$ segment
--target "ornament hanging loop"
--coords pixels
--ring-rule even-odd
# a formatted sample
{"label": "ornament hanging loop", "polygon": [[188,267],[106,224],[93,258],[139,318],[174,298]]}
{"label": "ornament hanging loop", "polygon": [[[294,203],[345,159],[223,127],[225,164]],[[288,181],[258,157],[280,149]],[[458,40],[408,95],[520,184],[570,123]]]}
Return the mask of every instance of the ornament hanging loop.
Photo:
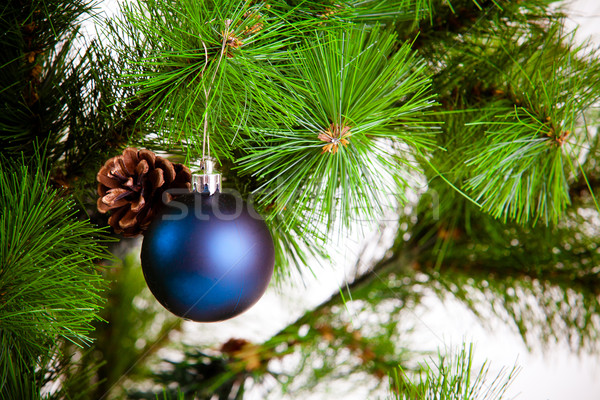
{"label": "ornament hanging loop", "polygon": [[[219,59],[213,75],[208,89],[204,87],[206,107],[204,117],[202,149],[201,173],[192,175],[192,181],[195,192],[202,193],[207,193],[211,195],[221,190],[221,174],[214,171],[215,160],[210,155],[210,139],[208,121],[208,106],[210,102],[210,94],[213,88],[215,79],[225,51],[226,41],[228,33],[224,38]],[[203,71],[208,66],[208,50],[206,44],[202,41],[205,52],[206,62]],[[227,27],[230,27],[228,22]]]}
{"label": "ornament hanging loop", "polygon": [[207,193],[211,195],[221,190],[221,174],[214,171],[214,167],[215,163],[213,159],[208,158],[204,158],[201,163],[201,172],[192,176],[192,182],[194,187],[194,191],[201,193]]}

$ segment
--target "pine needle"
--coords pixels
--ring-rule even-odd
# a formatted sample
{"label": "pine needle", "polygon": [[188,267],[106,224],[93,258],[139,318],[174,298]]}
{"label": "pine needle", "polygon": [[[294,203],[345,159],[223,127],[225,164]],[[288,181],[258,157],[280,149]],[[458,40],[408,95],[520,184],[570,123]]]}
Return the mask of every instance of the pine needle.
{"label": "pine needle", "polygon": [[427,149],[431,144],[432,131],[427,131],[424,115],[433,102],[428,90],[430,82],[424,72],[424,64],[416,57],[407,43],[395,50],[395,34],[377,27],[373,28],[361,27],[317,35],[294,56],[294,69],[288,72],[288,76],[298,76],[293,87],[284,81],[287,108],[279,110],[282,114],[290,116],[295,122],[275,128],[247,127],[250,135],[256,138],[256,145],[247,148],[248,155],[238,160],[244,172],[254,176],[263,183],[257,190],[262,204],[274,204],[275,212],[284,216],[284,222],[291,227],[300,225],[308,232],[323,222],[329,231],[337,220],[346,227],[355,218],[373,219],[386,203],[381,194],[385,192],[398,193],[401,202],[406,186],[401,170],[406,161],[395,155],[400,143],[406,146],[408,155],[411,149]]}
{"label": "pine needle", "polygon": [[102,230],[93,227],[90,223],[76,220],[74,203],[49,187],[48,176],[39,170],[19,164],[10,169],[4,159],[0,167],[0,186],[2,190],[0,202],[0,327],[1,348],[0,375],[3,381],[11,363],[16,363],[31,368],[39,355],[45,354],[54,347],[57,340],[66,340],[81,345],[90,343],[89,333],[93,330],[92,322],[99,319],[97,315],[102,303],[103,280],[96,270],[94,263],[104,258],[110,257],[102,243],[106,239]]}

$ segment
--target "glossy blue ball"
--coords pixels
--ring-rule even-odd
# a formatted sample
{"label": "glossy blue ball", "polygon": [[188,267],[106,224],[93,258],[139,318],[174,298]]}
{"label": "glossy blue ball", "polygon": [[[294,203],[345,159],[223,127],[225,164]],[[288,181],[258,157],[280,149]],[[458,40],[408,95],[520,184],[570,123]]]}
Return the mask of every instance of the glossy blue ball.
{"label": "glossy blue ball", "polygon": [[141,256],[143,273],[151,292],[162,305],[174,314],[184,318],[200,322],[212,322],[225,320],[241,314],[257,302],[265,292],[272,276],[274,265],[274,244],[270,233],[264,221],[238,196],[231,194],[190,193],[170,202],[155,218],[144,235]]}

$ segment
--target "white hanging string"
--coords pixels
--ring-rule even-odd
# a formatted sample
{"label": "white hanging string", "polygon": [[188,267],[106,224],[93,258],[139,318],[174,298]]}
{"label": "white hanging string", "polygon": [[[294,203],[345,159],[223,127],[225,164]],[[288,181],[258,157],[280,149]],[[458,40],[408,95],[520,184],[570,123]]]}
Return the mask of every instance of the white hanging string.
{"label": "white hanging string", "polygon": [[[216,66],[211,80],[209,84],[208,89],[204,86],[205,101],[204,119],[202,149],[202,159],[201,163],[203,169],[205,167],[206,158],[210,158],[210,135],[208,131],[208,113],[209,107],[208,107],[210,95],[222,60],[224,56],[227,40],[230,34],[229,29],[231,22],[230,20],[225,20],[225,29],[223,33],[223,38],[221,52]],[[202,39],[202,44],[204,48],[206,61],[205,66],[200,74],[203,74],[209,62],[207,46]]]}

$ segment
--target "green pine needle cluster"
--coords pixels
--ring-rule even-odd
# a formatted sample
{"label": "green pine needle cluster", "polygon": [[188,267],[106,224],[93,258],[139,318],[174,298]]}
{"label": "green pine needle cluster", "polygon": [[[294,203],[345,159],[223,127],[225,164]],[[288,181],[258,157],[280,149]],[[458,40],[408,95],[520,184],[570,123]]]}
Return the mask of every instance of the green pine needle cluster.
{"label": "green pine needle cluster", "polygon": [[[143,115],[139,122],[148,125],[158,139],[152,144],[152,134],[145,145],[167,145],[172,152],[183,151],[188,161],[193,161],[210,152],[242,179],[251,178],[253,185],[244,189],[255,195],[261,211],[267,215],[273,227],[302,234],[307,232],[327,234],[337,221],[348,228],[355,219],[375,220],[386,204],[385,195],[391,193],[403,201],[412,157],[433,147],[432,131],[424,114],[434,104],[425,63],[411,50],[411,41],[400,45],[391,23],[414,19],[423,4],[406,1],[390,2],[376,1],[329,5],[310,2],[249,2],[176,0],[172,1],[139,1],[123,7],[124,18],[111,22],[113,35],[120,29],[133,38],[133,44],[122,41],[115,49],[123,54],[133,52],[139,55],[123,76],[125,86],[137,92],[131,99]],[[365,21],[381,17],[388,27],[378,24],[364,25]]]}
{"label": "green pine needle cluster", "polygon": [[[68,114],[63,106],[57,107],[54,103],[63,104],[68,103],[67,85],[57,87],[58,82],[72,80],[81,69],[77,62],[71,64],[74,38],[77,34],[77,22],[80,17],[91,10],[90,2],[86,0],[51,2],[36,0],[26,3],[11,0],[0,6],[0,24],[3,33],[0,43],[2,47],[0,54],[0,80],[11,84],[1,87],[0,94],[2,101],[0,117],[0,144],[4,152],[19,152],[24,151],[29,155],[35,141],[47,140],[55,145],[59,142],[68,120]],[[52,74],[48,74],[48,69],[52,69]]]}
{"label": "green pine needle cluster", "polygon": [[[590,134],[585,115],[600,97],[598,82],[600,67],[596,51],[584,45],[575,44],[573,32],[565,32],[561,20],[549,19],[538,23],[530,22],[532,29],[524,31],[522,26],[507,26],[500,22],[488,34],[466,35],[448,53],[445,62],[448,66],[434,78],[435,90],[443,95],[442,102],[447,111],[444,117],[448,132],[440,144],[448,152],[441,154],[439,167],[489,214],[505,221],[511,220],[523,224],[555,224],[564,216],[570,201],[568,188],[579,174],[581,154]],[[445,137],[451,138],[452,142],[443,142]],[[455,124],[460,119],[462,126]]]}
{"label": "green pine needle cluster", "polygon": [[79,198],[83,198],[82,187],[90,188],[97,172],[97,165],[102,163],[135,134],[135,116],[115,100],[128,95],[128,91],[115,87],[115,77],[122,69],[101,44],[94,40],[89,41],[81,27],[84,21],[95,21],[94,2],[86,0],[37,0],[31,1],[9,0],[0,5],[0,82],[0,147],[4,156],[19,158],[23,155],[27,158],[35,159],[38,147],[44,148],[48,166],[52,169],[51,180],[56,184],[69,189]]}
{"label": "green pine needle cluster", "polygon": [[488,362],[484,363],[479,369],[475,368],[473,357],[473,344],[468,347],[464,347],[454,354],[439,354],[438,360],[432,360],[423,364],[421,372],[416,380],[400,368],[392,374],[390,386],[396,400],[499,400],[507,398],[506,394],[507,390],[519,371],[518,367],[513,367],[512,370],[502,370],[495,376],[490,376],[490,366]]}
{"label": "green pine needle cluster", "polygon": [[424,152],[433,142],[431,131],[424,128],[423,114],[433,103],[424,63],[415,56],[408,43],[398,46],[396,35],[379,27],[339,30],[317,35],[294,54],[294,67],[287,73],[293,77],[294,86],[285,87],[287,110],[280,111],[289,113],[293,124],[272,129],[247,127],[251,135],[264,140],[247,149],[248,155],[239,159],[240,168],[263,183],[256,189],[265,193],[260,199],[263,204],[272,204],[276,215],[283,215],[286,226],[301,224],[307,232],[323,223],[330,229],[337,217],[347,228],[353,220],[378,215],[385,204],[384,193],[398,193],[401,200],[407,185],[402,175],[402,165],[410,170],[410,152]]}
{"label": "green pine needle cluster", "polygon": [[[286,62],[286,48],[294,44],[296,34],[316,23],[316,19],[291,26],[285,23],[290,11],[262,3],[254,4],[250,2],[176,0],[178,1],[135,1],[123,6],[123,19],[112,23],[113,37],[118,38],[121,34],[113,35],[118,31],[135,40],[133,46],[138,56],[129,65],[123,77],[125,86],[138,89],[133,99],[144,116],[140,119],[161,134],[162,140],[177,147],[185,145],[187,160],[195,161],[202,152],[205,126],[210,133],[212,155],[219,159],[232,157],[232,148],[239,147],[236,139],[242,139],[233,128],[246,120],[250,110],[273,107],[273,101],[269,95],[274,89],[267,86],[271,63]],[[130,43],[122,43],[116,50],[128,54],[131,50]]]}
{"label": "green pine needle cluster", "polygon": [[7,385],[0,390],[11,390],[10,371],[17,370],[30,375],[35,372],[34,368],[55,345],[58,340],[65,340],[81,345],[90,343],[89,333],[93,330],[92,323],[98,319],[98,313],[103,302],[101,292],[104,286],[102,277],[96,270],[95,262],[111,256],[98,242],[104,240],[104,231],[94,227],[88,222],[75,219],[76,210],[73,202],[57,191],[50,188],[48,175],[35,168],[19,165],[13,168],[7,167],[7,161],[3,160],[0,166],[0,185],[2,189],[0,200],[0,341],[0,380]]}
{"label": "green pine needle cluster", "polygon": [[[432,170],[494,217],[524,223],[556,223],[570,202],[566,189],[577,173],[577,154],[586,134],[582,115],[599,98],[593,82],[600,70],[593,54],[583,55],[584,47],[575,45],[571,34],[563,31],[560,14],[534,19],[547,3],[541,0],[521,7],[509,2],[458,1],[447,5],[432,1],[350,2],[342,4],[306,2],[154,1],[136,1],[123,6],[123,17],[111,21],[108,37],[117,39],[115,50],[123,56],[136,54],[123,75],[123,86],[135,94],[129,98],[148,134],[143,143],[148,147],[159,146],[184,155],[190,163],[211,152],[228,171],[253,181],[243,189],[257,196],[257,203],[273,224],[289,231],[327,235],[336,223],[348,228],[354,220],[374,220],[387,205],[384,194],[392,193],[403,204],[406,190],[416,189],[407,183],[409,176],[420,173],[414,158],[422,160],[423,171]],[[450,127],[462,111],[467,117],[456,136],[468,138],[461,147],[435,139],[436,121],[444,120]],[[411,50],[417,46],[426,57],[438,50],[441,39],[455,43],[440,58],[426,61]],[[428,157],[438,146],[452,162],[449,169]],[[444,17],[456,25],[439,36],[435,23]],[[437,95],[442,102],[438,115],[429,112]],[[455,19],[458,11],[470,16],[464,20]],[[523,22],[514,26],[507,23],[509,17]]]}
{"label": "green pine needle cluster", "polygon": [[[600,94],[588,77],[600,75],[600,66],[595,51],[582,60],[573,55],[582,52],[582,47],[574,45],[572,33],[566,35],[558,25],[553,25],[544,37],[527,37],[522,44],[513,42],[511,47],[504,43],[486,60],[499,70],[497,83],[501,85],[501,78],[520,89],[517,93],[504,97],[498,92],[499,99],[490,107],[494,114],[487,120],[479,120],[473,123],[485,126],[487,139],[483,148],[471,151],[466,165],[472,168],[472,176],[464,186],[481,201],[483,208],[494,216],[523,222],[540,220],[545,223],[556,223],[570,202],[568,191],[569,179],[577,173],[575,164],[583,141],[587,140],[587,128],[584,124],[584,112],[600,98]],[[501,58],[509,65],[499,66]],[[495,91],[512,90],[508,87]],[[489,53],[491,46],[486,46]]]}

